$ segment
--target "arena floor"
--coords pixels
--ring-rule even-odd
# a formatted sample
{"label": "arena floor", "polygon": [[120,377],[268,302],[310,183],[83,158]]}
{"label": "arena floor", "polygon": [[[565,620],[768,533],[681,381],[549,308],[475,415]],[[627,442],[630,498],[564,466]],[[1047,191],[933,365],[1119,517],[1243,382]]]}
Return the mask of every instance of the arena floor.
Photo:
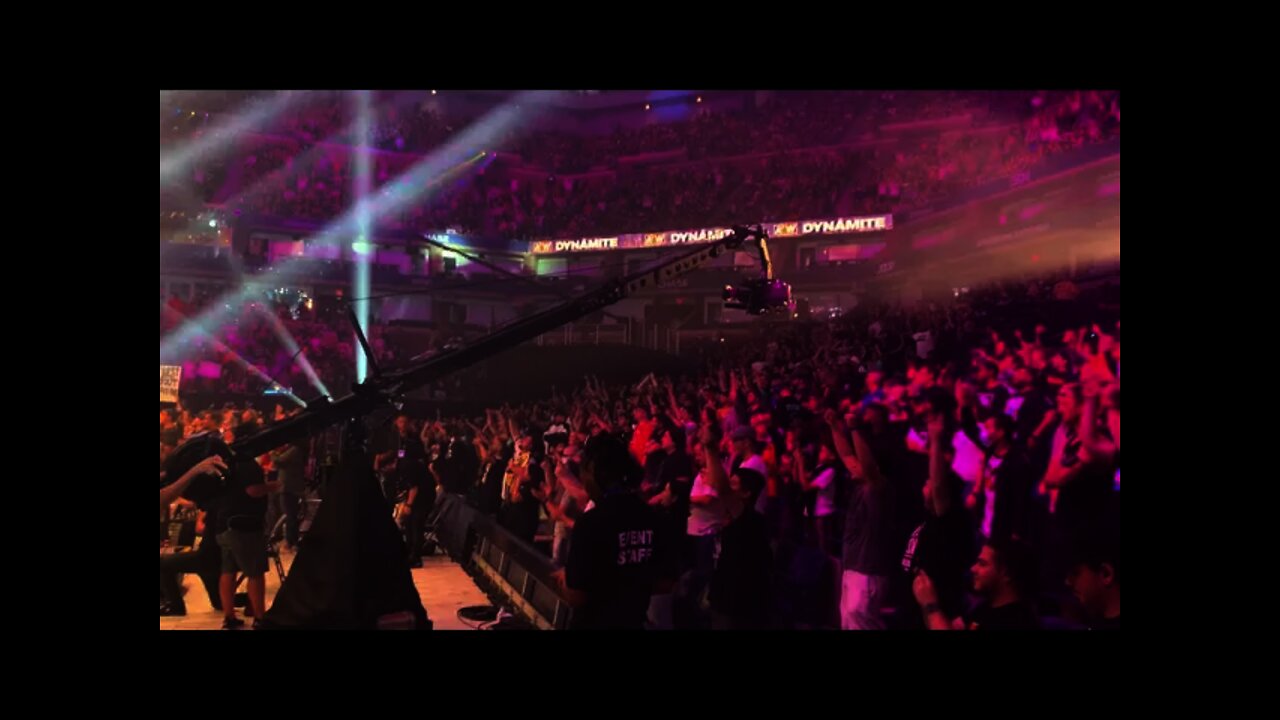
{"label": "arena floor", "polygon": [[[467,630],[472,629],[458,619],[457,611],[465,606],[490,604],[489,600],[474,584],[462,568],[443,554],[424,558],[423,567],[411,571],[422,602],[436,630]],[[212,609],[208,596],[199,579],[194,574],[186,574],[183,583],[188,615],[181,617],[160,617],[160,630],[221,630],[222,614]],[[269,608],[280,585],[280,580],[273,567],[267,576],[266,593]],[[293,553],[282,553],[282,559],[287,573],[293,561]],[[244,619],[243,609],[238,609],[238,616]]]}

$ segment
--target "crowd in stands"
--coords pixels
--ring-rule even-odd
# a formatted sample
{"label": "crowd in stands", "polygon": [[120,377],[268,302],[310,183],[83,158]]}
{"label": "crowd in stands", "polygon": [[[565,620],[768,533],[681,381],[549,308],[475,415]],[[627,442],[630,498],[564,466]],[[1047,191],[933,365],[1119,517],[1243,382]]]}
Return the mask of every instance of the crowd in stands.
{"label": "crowd in stands", "polygon": [[[462,495],[563,569],[563,591],[570,596],[588,580],[583,553],[596,547],[618,504],[602,502],[585,467],[591,447],[623,448],[608,461],[656,517],[672,586],[657,588],[640,614],[600,615],[599,604],[574,616],[581,627],[1015,629],[1119,626],[1119,299],[1056,277],[979,288],[944,303],[860,306],[836,318],[774,326],[745,341],[685,347],[702,362],[698,375],[648,377],[624,386],[589,378],[569,394],[484,410],[482,417],[401,417],[375,463],[395,501],[398,487],[414,489],[401,515],[415,563],[431,501],[441,492]],[[353,207],[356,145],[373,146],[369,177],[374,193],[408,192],[414,200],[374,220],[380,228],[457,231],[514,238],[573,237],[916,210],[988,182],[1016,178],[1050,157],[1119,138],[1119,92],[874,92],[779,94],[752,110],[694,109],[689,118],[585,137],[546,130],[500,138],[488,149],[502,152],[428,188],[399,188],[394,181],[473,120],[446,116],[414,93],[371,93],[374,112],[365,137],[356,137],[350,93],[303,93],[253,131],[228,140],[184,170],[184,182],[162,187],[161,231],[176,235],[210,203],[228,212],[328,221]],[[275,384],[304,398],[318,391],[307,367],[337,396],[354,383],[356,346],[345,315],[264,299],[162,354],[161,362],[182,364],[182,403],[161,413],[161,462],[191,434],[213,430],[229,441],[289,416],[289,400],[267,413],[243,407]],[[273,103],[272,94],[229,92],[161,95],[161,153],[212,133],[247,103]],[[457,341],[450,328],[409,339],[375,322],[368,335],[379,364],[396,368]],[[162,340],[214,298],[162,302]],[[431,399],[468,395],[483,379],[471,368],[425,390]],[[162,562],[162,596],[176,605]]]}
{"label": "crowd in stands", "polygon": [[[491,149],[520,154],[521,162],[480,163],[376,222],[390,227],[428,230],[448,227],[517,238],[585,236],[699,227],[742,219],[743,212],[763,221],[875,212],[898,213],[935,203],[976,184],[1017,176],[1048,156],[1119,137],[1119,92],[1078,91],[1074,92],[865,92],[781,93],[760,107],[736,112],[700,110],[689,120],[625,128],[597,138],[544,130],[497,141]],[[264,132],[237,139],[190,170],[190,194],[243,211],[324,221],[342,214],[353,202],[353,162],[346,146],[356,141],[350,123],[351,96],[321,94],[280,115]],[[464,126],[469,119],[448,119],[424,102],[381,93],[367,142],[382,151],[372,157],[372,188],[380,190]],[[162,134],[207,131],[211,120],[185,112],[169,116],[162,102]],[[643,154],[677,152],[676,156],[640,166],[620,165],[620,159]],[[958,118],[956,123],[906,130],[909,124]],[[593,168],[600,173],[566,177]]]}
{"label": "crowd in stands", "polygon": [[[183,366],[181,385],[184,396],[210,399],[244,401],[262,396],[265,391],[289,390],[304,401],[320,393],[307,367],[332,394],[346,394],[355,380],[355,354],[359,350],[346,313],[306,305],[296,300],[288,302],[266,298],[246,304],[240,312],[226,317],[212,333],[191,333],[161,357],[161,362]],[[458,343],[464,331],[461,327],[420,328],[391,326],[375,322],[369,325],[368,338],[379,365],[390,369],[407,363],[413,358]],[[187,302],[173,295],[160,309],[161,338],[176,333],[186,319],[196,317],[211,304],[212,296],[203,296]],[[457,393],[460,380],[470,376],[465,373],[442,381],[426,389],[425,396],[441,398]],[[285,343],[286,337],[297,345],[293,350]]]}
{"label": "crowd in stands", "polygon": [[[981,630],[1119,626],[1119,310],[1117,297],[1057,277],[979,287],[948,302],[909,306],[862,305],[834,320],[796,324],[741,343],[708,346],[698,376],[645,378],[634,384],[611,386],[589,377],[571,393],[519,407],[490,408],[480,417],[398,419],[399,445],[421,442],[424,489],[465,495],[520,539],[539,546],[568,571],[568,588],[582,585],[574,543],[597,542],[600,512],[583,471],[584,449],[610,436],[627,448],[641,499],[661,517],[661,534],[678,550],[670,561],[678,583],[653,597],[643,622],[653,628],[916,628]],[[161,413],[162,452],[196,428],[236,424],[235,414]],[[227,343],[245,350],[245,336],[267,343],[269,328],[238,328]],[[334,363],[351,362],[350,343],[337,342]],[[378,464],[391,477],[398,473],[394,460]]]}

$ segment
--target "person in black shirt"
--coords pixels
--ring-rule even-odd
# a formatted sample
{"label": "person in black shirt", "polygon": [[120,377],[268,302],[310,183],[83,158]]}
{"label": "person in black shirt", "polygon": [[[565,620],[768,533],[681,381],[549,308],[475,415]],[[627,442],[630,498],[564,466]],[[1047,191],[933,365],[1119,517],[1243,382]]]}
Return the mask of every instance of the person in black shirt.
{"label": "person in black shirt", "polygon": [[[247,576],[249,602],[254,614],[256,626],[265,612],[265,574],[267,569],[266,540],[264,533],[264,520],[267,508],[267,493],[280,491],[283,487],[279,481],[266,482],[261,468],[253,458],[241,458],[234,463],[225,493],[212,502],[216,522],[217,542],[222,552],[222,570],[219,580],[219,592],[224,618],[223,629],[235,629],[245,624],[235,616],[235,574],[239,571]],[[242,425],[237,429],[240,438],[257,431],[248,425]]]}
{"label": "person in black shirt", "polygon": [[1064,386],[1069,384],[1070,372],[1070,363],[1066,350],[1053,353],[1049,359],[1049,366],[1042,372],[1047,391],[1056,394]]}
{"label": "person in black shirt", "polygon": [[638,494],[642,471],[621,440],[607,434],[594,437],[586,446],[581,470],[583,483],[596,505],[576,521],[565,569],[560,576],[565,597],[574,608],[571,629],[641,629],[644,625],[652,593],[670,592],[675,576],[675,558],[674,537],[659,519],[657,512],[643,501]]}
{"label": "person in black shirt", "polygon": [[563,567],[568,555],[574,525],[583,512],[590,499],[579,478],[581,454],[577,448],[554,446],[553,451],[556,455],[553,459],[554,492],[544,505],[549,518],[553,521],[552,562],[557,568]]}
{"label": "person in black shirt", "polygon": [[500,524],[525,543],[533,544],[537,533],[540,509],[547,496],[546,475],[542,466],[543,456],[541,444],[535,442],[533,432],[526,430],[521,436],[516,446],[514,453],[507,466],[503,482],[502,503],[499,513]]}
{"label": "person in black shirt", "polygon": [[464,494],[469,486],[475,482],[478,471],[478,465],[472,445],[465,436],[461,435],[457,427],[449,426],[447,433],[447,440],[443,444],[439,456],[427,466],[434,469],[434,476],[442,492],[454,494]]}
{"label": "person in black shirt", "polygon": [[[848,630],[865,630],[884,629],[883,610],[889,604],[891,571],[898,548],[895,542],[895,497],[894,478],[884,470],[892,468],[891,453],[885,442],[887,432],[879,421],[888,417],[883,405],[873,404],[864,411],[865,416],[874,420],[866,428],[860,427],[852,432],[852,445],[845,422],[829,408],[823,416],[832,431],[832,439],[853,483],[848,504],[843,534],[843,568],[840,604],[841,628]],[[883,469],[881,463],[890,461],[889,468]]]}
{"label": "person in black shirt", "polygon": [[[206,508],[202,540],[197,551],[167,554],[160,554],[160,588],[163,599],[160,614],[164,616],[186,616],[186,609],[178,578],[179,574],[189,572],[198,574],[204,584],[214,610],[221,610],[218,585],[220,565],[220,553],[216,538],[216,517]],[[228,469],[225,462],[219,455],[210,455],[182,474],[177,481],[161,489],[161,509],[166,508],[183,493],[195,478],[208,474],[220,474]],[[176,472],[182,468],[175,468],[170,470]]]}
{"label": "person in black shirt", "polygon": [[804,452],[797,447],[790,448],[796,483],[804,492],[805,514],[808,520],[808,542],[816,547],[824,554],[832,553],[832,523],[834,516],[838,475],[836,469],[838,455],[832,443],[824,438],[820,440],[815,467],[810,471],[811,464],[806,461]]}
{"label": "person in black shirt", "polygon": [[183,427],[175,419],[173,410],[161,410],[161,420],[160,439],[163,444],[171,447],[175,447],[180,444],[183,438]]}
{"label": "person in black shirt", "polygon": [[1084,532],[1075,539],[1067,584],[1083,608],[1088,619],[1088,628],[1094,630],[1120,630],[1120,582],[1119,569],[1120,561],[1118,519],[1108,518]]}
{"label": "person in black shirt", "polygon": [[974,382],[976,386],[977,398],[980,406],[988,411],[996,413],[1004,413],[1009,397],[1008,389],[999,380],[999,369],[996,363],[984,359],[975,363],[975,371]]}
{"label": "person in black shirt", "polygon": [[913,589],[923,612],[926,625],[933,630],[961,629],[978,630],[1038,630],[1040,625],[1032,599],[1034,595],[1034,584],[1037,573],[1033,554],[1025,544],[1016,540],[994,540],[987,543],[972,568],[974,590],[984,600],[964,618],[951,619],[939,608],[937,593],[928,575],[922,571],[915,579]]}
{"label": "person in black shirt", "polygon": [[648,502],[663,491],[663,487],[660,476],[662,466],[668,455],[664,448],[664,440],[668,433],[666,428],[659,426],[650,436],[645,448],[645,458],[643,467],[644,475],[642,482],[641,494],[643,499]]}
{"label": "person in black shirt", "polygon": [[944,613],[951,617],[959,615],[963,608],[966,588],[965,573],[973,557],[973,531],[969,516],[963,505],[963,482],[950,467],[955,455],[948,439],[954,436],[954,427],[947,422],[956,415],[954,397],[939,388],[930,393],[931,412],[928,425],[930,452],[930,474],[924,489],[926,519],[912,534],[902,561],[903,569],[909,573],[922,572],[927,574],[937,589],[938,601]]}
{"label": "person in black shirt", "polygon": [[983,536],[990,539],[1015,537],[1028,540],[1035,478],[1029,459],[1015,439],[1015,421],[1006,414],[995,414],[984,420],[990,445],[987,452],[979,482],[975,484],[974,491],[966,501],[966,507],[975,513]]}
{"label": "person in black shirt", "polygon": [[548,450],[557,445],[567,445],[570,438],[571,427],[563,410],[557,410],[553,416],[553,420],[543,435],[543,440]]}
{"label": "person in black shirt", "polygon": [[692,487],[692,479],[695,474],[692,460],[686,451],[686,435],[680,428],[667,428],[661,439],[662,458],[657,477],[658,493],[649,499],[649,504],[665,512],[678,537],[684,534],[690,510],[690,503],[689,499]]}
{"label": "person in black shirt", "polygon": [[1087,399],[1082,384],[1065,385],[1059,393],[1058,408],[1063,421],[1054,439],[1054,454],[1044,478],[1044,484],[1051,494],[1051,512],[1068,532],[1100,518],[1108,509],[1114,487],[1110,455],[1097,452],[1100,444],[1094,439],[1099,433],[1096,423],[1097,385],[1090,385],[1091,393]]}
{"label": "person in black shirt", "polygon": [[160,616],[186,616],[186,608],[179,576],[184,573],[194,573],[201,579],[214,610],[222,610],[219,585],[220,579],[221,553],[216,536],[217,519],[214,510],[209,510],[204,513],[200,546],[194,552],[180,552],[160,555],[160,585],[162,598]]}
{"label": "person in black shirt", "polygon": [[932,410],[928,395],[921,394],[909,399],[910,416],[903,434],[905,451],[901,453],[900,479],[896,484],[896,502],[898,539],[900,547],[905,547],[911,534],[926,518],[924,505],[920,501],[928,477],[930,463],[928,421]]}
{"label": "person in black shirt", "polygon": [[465,494],[477,481],[480,463],[473,444],[469,441],[468,437],[459,431],[451,440],[444,460],[447,464],[448,472],[445,478],[444,488],[446,492],[458,494]]}
{"label": "person in black shirt", "polygon": [[1013,417],[1016,423],[1016,438],[1026,444],[1034,432],[1039,428],[1047,413],[1053,409],[1052,399],[1035,383],[1035,377],[1030,369],[1023,367],[1015,370],[1013,376],[1013,385],[1016,392],[1005,405],[1005,413]]}
{"label": "person in black shirt", "polygon": [[[1068,557],[1072,543],[1077,536],[1085,533],[1114,508],[1114,472],[1107,443],[1098,442],[1099,432],[1095,425],[1096,396],[1091,396],[1086,404],[1083,385],[1074,383],[1063,386],[1058,395],[1058,414],[1062,420],[1054,435],[1052,456],[1042,484],[1047,494],[1048,514],[1043,523],[1043,536],[1040,540],[1044,560],[1042,575],[1047,588],[1058,587],[1056,583],[1070,570]],[[1052,599],[1069,601],[1065,596]],[[1096,386],[1091,385],[1091,391],[1096,392]]]}
{"label": "person in black shirt", "polygon": [[406,414],[399,414],[395,420],[395,448],[378,457],[383,467],[392,467],[391,472],[397,486],[408,491],[403,513],[407,514],[408,540],[408,558],[412,567],[421,567],[421,555],[423,528],[427,516],[434,504],[436,490],[429,471],[426,450],[418,434],[413,432],[411,420]]}
{"label": "person in black shirt", "polygon": [[765,518],[755,507],[765,483],[764,475],[754,470],[740,467],[727,476],[717,448],[719,443],[711,427],[703,429],[703,442],[707,480],[724,502],[729,521],[720,534],[720,552],[710,584],[709,594],[713,629],[763,629],[768,628],[771,602],[770,575],[773,560]]}
{"label": "person in black shirt", "polygon": [[[673,425],[662,430],[661,439],[660,461],[654,487],[657,493],[647,498],[648,504],[657,510],[661,519],[677,541],[677,555],[682,564],[687,549],[678,543],[687,539],[686,531],[691,507],[690,497],[695,473],[692,460],[687,451],[686,436],[682,429]],[[650,610],[650,629],[669,629],[674,626],[672,596],[655,595]]]}
{"label": "person in black shirt", "polygon": [[503,480],[509,458],[509,447],[499,438],[495,437],[491,440],[487,449],[483,448],[483,463],[479,474],[478,505],[479,509],[489,515],[495,515],[500,508],[503,489]]}
{"label": "person in black shirt", "polygon": [[282,483],[283,491],[271,497],[271,519],[268,523],[268,527],[274,526],[275,520],[283,514],[285,518],[284,540],[287,548],[296,547],[299,541],[299,512],[306,485],[306,471],[310,448],[310,440],[304,439],[271,452],[271,458],[277,471],[277,479]]}

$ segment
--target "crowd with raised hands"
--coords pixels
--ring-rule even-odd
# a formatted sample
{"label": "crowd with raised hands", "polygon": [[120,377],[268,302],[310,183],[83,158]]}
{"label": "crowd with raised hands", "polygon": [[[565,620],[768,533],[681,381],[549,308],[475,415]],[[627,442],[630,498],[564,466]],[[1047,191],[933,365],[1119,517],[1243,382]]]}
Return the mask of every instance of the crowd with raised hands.
{"label": "crowd with raised hands", "polygon": [[615,438],[635,466],[635,494],[659,517],[665,536],[677,538],[676,584],[664,597],[654,596],[647,623],[652,627],[795,627],[985,629],[1053,627],[1119,627],[1119,312],[1091,289],[1061,301],[1034,282],[979,289],[951,304],[920,308],[865,307],[834,321],[772,330],[771,339],[718,347],[704,358],[704,373],[683,377],[648,376],[631,385],[609,385],[589,376],[573,393],[518,407],[491,408],[481,417],[427,422],[421,434],[439,487],[468,496],[520,539],[544,549],[558,565],[569,563],[577,525],[602,498],[584,471],[585,451],[602,438]]}

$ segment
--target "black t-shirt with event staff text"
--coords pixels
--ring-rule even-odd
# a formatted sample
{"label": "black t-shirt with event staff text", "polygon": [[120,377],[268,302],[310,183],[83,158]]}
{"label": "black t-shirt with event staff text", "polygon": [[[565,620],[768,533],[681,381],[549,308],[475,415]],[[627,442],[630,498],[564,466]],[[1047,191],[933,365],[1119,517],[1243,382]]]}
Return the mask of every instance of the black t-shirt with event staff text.
{"label": "black t-shirt with event staff text", "polygon": [[586,594],[585,604],[575,609],[571,625],[572,629],[642,629],[656,581],[675,578],[675,538],[656,511],[633,492],[606,497],[576,521],[566,567],[566,586]]}

